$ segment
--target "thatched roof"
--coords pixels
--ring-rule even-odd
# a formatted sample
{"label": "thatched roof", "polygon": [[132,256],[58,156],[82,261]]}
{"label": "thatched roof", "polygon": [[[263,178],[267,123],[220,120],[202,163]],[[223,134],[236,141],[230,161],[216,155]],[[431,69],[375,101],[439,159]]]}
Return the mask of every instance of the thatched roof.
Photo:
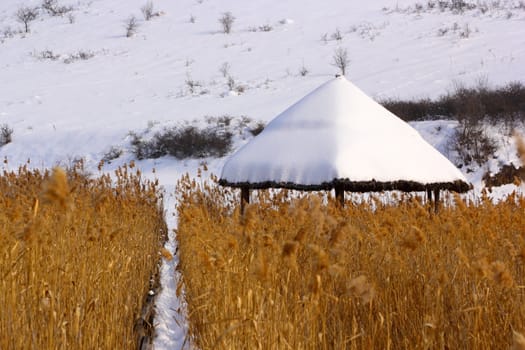
{"label": "thatched roof", "polygon": [[326,190],[337,188],[355,192],[381,191],[386,190],[419,191],[434,189],[445,189],[464,193],[470,188],[463,174],[445,157],[424,140],[416,130],[377,103],[343,77],[337,77],[321,86],[284,111],[269,123],[263,132],[246,144],[227,160],[223,168],[220,185],[258,189],[267,188],[285,188],[301,190]]}

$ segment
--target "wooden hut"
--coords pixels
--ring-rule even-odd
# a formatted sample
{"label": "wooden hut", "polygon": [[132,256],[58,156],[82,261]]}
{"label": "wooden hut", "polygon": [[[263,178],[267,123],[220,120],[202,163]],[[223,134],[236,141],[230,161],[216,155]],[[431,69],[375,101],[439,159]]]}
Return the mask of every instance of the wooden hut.
{"label": "wooden hut", "polygon": [[462,192],[468,191],[470,187],[462,173],[445,157],[424,140],[415,129],[369,97],[344,77],[340,76],[325,83],[304,97],[273,119],[260,134],[242,147],[226,161],[219,181],[221,185],[241,188],[241,203],[249,202],[249,189],[282,188],[300,190],[334,190],[339,201],[344,205],[344,192],[372,192],[392,190],[407,191],[424,191],[435,194],[435,200],[439,200],[439,190]]}

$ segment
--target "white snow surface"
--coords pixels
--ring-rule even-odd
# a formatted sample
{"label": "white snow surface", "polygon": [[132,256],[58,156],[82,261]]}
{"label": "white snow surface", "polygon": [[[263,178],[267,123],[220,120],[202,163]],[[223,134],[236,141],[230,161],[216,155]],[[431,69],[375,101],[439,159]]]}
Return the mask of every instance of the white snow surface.
{"label": "white snow surface", "polygon": [[[103,167],[103,172],[109,172],[134,158],[128,133],[160,128],[195,120],[204,123],[204,116],[244,115],[256,120],[268,121],[303,96],[339,72],[332,64],[334,51],[338,48],[348,49],[347,77],[373,99],[438,97],[457,85],[487,80],[491,86],[525,78],[525,11],[519,7],[519,1],[506,0],[488,2],[488,11],[475,10],[462,12],[417,9],[417,0],[329,1],[279,0],[153,0],[154,10],[160,14],[145,22],[140,10],[147,0],[58,0],[59,5],[73,6],[70,15],[52,17],[40,9],[38,18],[30,24],[30,33],[20,33],[23,25],[16,21],[15,12],[22,6],[40,7],[42,0],[0,0],[0,126],[6,124],[13,129],[12,142],[0,147],[1,169],[13,170],[31,160],[30,167],[41,168],[70,164],[77,159],[84,159],[87,171],[98,175],[97,165],[112,146],[122,150],[123,155]],[[184,301],[174,296],[177,280],[176,260],[164,263],[161,273],[162,290],[157,300],[155,350],[183,348],[186,332]],[[176,247],[176,227],[174,187],[181,175],[188,172],[194,177],[201,162],[205,162],[211,173],[218,174],[227,158],[186,160],[164,157],[159,159],[138,161],[137,166],[145,177],[158,178],[166,192],[165,210],[171,236],[166,248],[174,254]],[[447,156],[451,156],[447,143],[457,124],[448,120],[410,123],[429,143]],[[496,171],[500,164],[516,161],[514,141],[491,129],[501,140],[497,159],[465,176],[479,190],[482,186],[481,175],[486,171]],[[228,10],[236,17],[231,34],[222,34],[218,18]],[[139,26],[134,37],[125,37],[124,22],[132,15],[136,16]],[[386,150],[391,146],[378,134],[375,141]],[[242,146],[248,139],[238,136],[233,150]],[[498,197],[512,190],[510,185],[495,192]],[[233,92],[228,83],[228,75],[235,81]],[[86,59],[76,59],[81,52]],[[262,32],[261,27],[272,28]]]}
{"label": "white snow surface", "polygon": [[426,184],[461,181],[467,181],[463,174],[446,158],[423,139],[417,131],[369,97],[344,77],[339,76],[323,84],[287,109],[270,122],[262,133],[238,150],[226,163],[220,178],[230,183],[249,183],[254,184],[268,182],[313,186],[331,182],[337,179],[344,179],[354,182],[366,181],[391,182],[403,180]]}

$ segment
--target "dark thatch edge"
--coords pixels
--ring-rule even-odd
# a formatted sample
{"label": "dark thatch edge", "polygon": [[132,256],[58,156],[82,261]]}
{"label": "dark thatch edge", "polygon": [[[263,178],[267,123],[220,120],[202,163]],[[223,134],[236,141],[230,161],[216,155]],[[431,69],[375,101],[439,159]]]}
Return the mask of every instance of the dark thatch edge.
{"label": "dark thatch edge", "polygon": [[406,192],[411,192],[433,190],[447,190],[461,193],[469,191],[473,186],[459,179],[453,182],[441,182],[425,184],[418,182],[401,180],[388,182],[379,182],[374,180],[368,181],[351,181],[348,179],[335,179],[330,182],[326,182],[316,185],[305,185],[288,182],[276,182],[270,181],[254,183],[244,182],[238,182],[234,183],[220,178],[218,183],[223,186],[253,189],[260,189],[279,188],[304,191],[308,191],[331,190],[336,188],[343,189],[344,191],[365,193],[363,192],[374,192],[391,191],[396,190]]}

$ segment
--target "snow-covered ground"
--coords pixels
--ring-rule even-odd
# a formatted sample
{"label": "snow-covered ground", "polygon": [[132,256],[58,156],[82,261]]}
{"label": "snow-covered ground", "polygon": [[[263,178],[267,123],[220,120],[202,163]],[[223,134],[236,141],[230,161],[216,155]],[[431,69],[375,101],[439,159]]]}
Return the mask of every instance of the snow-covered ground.
{"label": "snow-covered ground", "polygon": [[[332,58],[336,48],[346,49],[350,63],[345,76],[374,99],[436,97],[447,92],[457,83],[471,84],[486,79],[491,86],[525,78],[525,7],[522,1],[501,0],[496,2],[473,1],[478,7],[462,12],[427,8],[427,1],[401,0],[350,1],[346,0],[315,1],[155,0],[152,5],[159,15],[145,22],[140,10],[147,0],[58,0],[59,5],[72,6],[73,10],[63,16],[51,16],[40,9],[38,19],[29,23],[30,33],[21,33],[23,26],[14,15],[21,6],[40,7],[42,0],[1,0],[0,5],[0,126],[6,124],[13,129],[12,142],[0,148],[0,158],[7,158],[7,168],[13,169],[31,159],[31,167],[49,167],[59,164],[67,165],[84,158],[87,169],[95,174],[98,163],[113,146],[123,150],[122,156],[103,168],[107,172],[132,159],[129,133],[195,120],[200,121],[206,116],[247,116],[254,120],[268,121],[300,98],[338,73]],[[163,291],[158,300],[156,349],[177,349],[184,341],[184,320],[176,311],[185,307],[176,298],[175,262],[166,262],[162,270]],[[173,189],[178,178],[185,172],[195,175],[201,160],[177,160],[171,157],[136,162],[146,176],[159,178],[166,190],[167,219],[171,229],[175,228]],[[446,155],[448,139],[456,124],[447,120],[411,124],[432,144]],[[495,170],[500,163],[516,160],[513,141],[502,136],[498,156],[486,168],[464,175],[479,188],[482,170]],[[228,10],[235,16],[231,34],[223,34],[218,19]],[[139,26],[134,36],[126,37],[125,23],[132,15],[136,16]],[[219,174],[225,159],[205,159],[211,173]],[[175,248],[172,232],[168,248],[173,252]],[[238,136],[235,149],[247,140]]]}

